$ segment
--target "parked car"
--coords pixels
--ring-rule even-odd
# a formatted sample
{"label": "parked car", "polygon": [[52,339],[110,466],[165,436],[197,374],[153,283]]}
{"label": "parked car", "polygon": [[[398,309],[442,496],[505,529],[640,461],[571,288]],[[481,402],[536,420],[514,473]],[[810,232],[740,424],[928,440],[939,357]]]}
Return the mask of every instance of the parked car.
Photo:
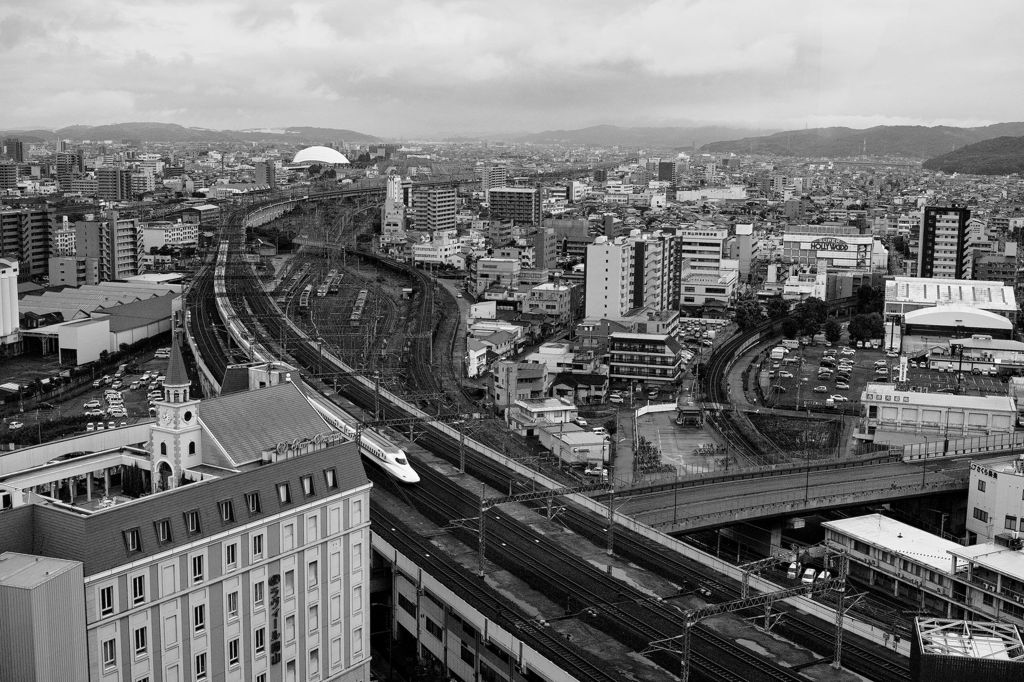
{"label": "parked car", "polygon": [[[851,356],[856,354],[856,349],[849,347],[845,347],[839,352],[843,355]],[[863,348],[862,342],[860,344]]]}
{"label": "parked car", "polygon": [[610,395],[608,399],[610,403],[615,404],[621,404],[625,401],[621,395]]}
{"label": "parked car", "polygon": [[850,386],[847,382],[837,381],[835,388],[838,390],[849,390]]}
{"label": "parked car", "polygon": [[84,414],[86,416],[97,417],[101,417],[105,416],[104,410],[97,408],[93,408],[85,411]]}
{"label": "parked car", "polygon": [[84,409],[93,409],[100,408],[101,404],[99,400],[95,399],[91,399],[83,404]]}
{"label": "parked car", "polygon": [[813,388],[813,392],[818,393],[827,393],[828,389],[828,387],[823,385],[820,385]]}
{"label": "parked car", "polygon": [[597,466],[588,466],[584,471],[584,476],[599,476],[603,479],[607,479],[608,475],[608,470],[605,468]]}
{"label": "parked car", "polygon": [[592,429],[593,433],[600,435],[607,435],[607,430],[603,427],[599,426]]}
{"label": "parked car", "polygon": [[122,407],[112,407],[107,410],[108,416],[113,417],[122,418],[127,417],[127,411]]}
{"label": "parked car", "polygon": [[806,568],[803,573],[801,577],[801,584],[812,584],[815,580],[817,572],[814,568]]}
{"label": "parked car", "polygon": [[116,380],[111,383],[111,388],[115,389],[119,389],[122,388],[123,384],[120,380]]}
{"label": "parked car", "polygon": [[20,421],[15,420],[8,423],[8,427],[10,431],[18,430],[24,427],[24,423]]}
{"label": "parked car", "polygon": [[835,394],[830,396],[830,398],[836,402],[848,402],[849,399],[847,397],[840,394]]}
{"label": "parked car", "polygon": [[97,379],[92,382],[93,389],[94,388],[98,388],[103,384],[102,379]]}
{"label": "parked car", "polygon": [[96,424],[93,422],[88,422],[86,425],[86,430],[87,432],[91,432],[96,430]]}
{"label": "parked car", "polygon": [[572,420],[572,422],[581,427],[586,428],[588,424],[586,420],[580,417],[577,417]]}
{"label": "parked car", "polygon": [[797,579],[800,575],[800,565],[796,562],[790,562],[787,572],[787,578],[792,579]]}
{"label": "parked car", "polygon": [[134,381],[130,383],[129,388],[131,390],[135,390],[139,389],[141,385],[139,381]]}
{"label": "parked car", "polygon": [[116,422],[112,421],[108,421],[107,426],[108,429],[112,429],[116,428]]}
{"label": "parked car", "polygon": [[899,352],[892,350],[886,352],[886,356],[891,358],[895,358],[899,356]]}
{"label": "parked car", "polygon": [[793,378],[794,375],[790,372],[786,371],[782,371],[778,372],[778,377],[788,379]]}

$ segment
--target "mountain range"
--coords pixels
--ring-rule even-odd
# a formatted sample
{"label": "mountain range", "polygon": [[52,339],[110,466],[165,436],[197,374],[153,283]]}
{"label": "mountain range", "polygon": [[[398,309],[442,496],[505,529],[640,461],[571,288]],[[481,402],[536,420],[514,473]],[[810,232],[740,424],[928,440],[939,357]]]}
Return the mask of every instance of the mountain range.
{"label": "mountain range", "polygon": [[679,126],[657,127],[625,127],[610,125],[596,125],[580,129],[552,130],[512,137],[509,141],[539,144],[563,144],[603,146],[652,147],[684,149],[701,146],[721,139],[733,139],[739,136],[755,134],[763,135],[773,131],[723,126],[707,126],[685,127]]}
{"label": "mountain range", "polygon": [[1024,173],[1024,137],[1015,137],[1005,136],[991,139],[962,147],[951,152],[928,160],[923,164],[923,168],[951,173],[955,172],[971,174],[990,175],[1004,175],[1014,173]]}
{"label": "mountain range", "polygon": [[310,127],[290,127],[272,130],[218,130],[194,127],[186,127],[175,124],[148,122],[130,122],[94,126],[76,125],[52,130],[38,129],[0,132],[4,137],[13,136],[29,142],[59,139],[82,140],[141,140],[153,142],[219,142],[228,141],[312,144],[339,141],[362,143],[379,142],[380,138],[353,130]]}
{"label": "mountain range", "polygon": [[863,155],[876,156],[896,156],[908,158],[927,159],[948,153],[966,145],[1003,136],[1024,136],[1024,122],[1011,122],[971,128],[944,126],[878,126],[861,130],[842,127],[820,128],[779,132],[770,135],[715,142],[703,146],[702,151],[717,153],[759,153],[803,157],[839,158]]}

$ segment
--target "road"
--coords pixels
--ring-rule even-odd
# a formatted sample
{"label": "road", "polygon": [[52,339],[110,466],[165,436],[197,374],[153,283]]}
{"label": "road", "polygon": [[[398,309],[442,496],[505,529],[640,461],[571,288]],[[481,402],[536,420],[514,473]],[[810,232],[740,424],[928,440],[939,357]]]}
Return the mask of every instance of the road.
{"label": "road", "polygon": [[969,471],[969,459],[931,463],[924,472],[920,465],[909,465],[902,462],[861,467],[812,471],[653,491],[621,498],[619,510],[641,522],[657,527],[665,532],[689,532],[725,524],[773,516],[797,514],[810,510],[876,502],[966,488]]}

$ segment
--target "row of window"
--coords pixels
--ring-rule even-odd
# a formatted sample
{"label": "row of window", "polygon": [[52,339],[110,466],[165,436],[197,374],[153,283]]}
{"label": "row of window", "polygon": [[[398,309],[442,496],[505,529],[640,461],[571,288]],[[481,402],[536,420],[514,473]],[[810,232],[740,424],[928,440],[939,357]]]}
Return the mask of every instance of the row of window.
{"label": "row of window", "polygon": [[[127,553],[137,553],[143,551],[141,528],[137,527],[121,531]],[[187,536],[201,535],[203,525],[199,509],[192,509],[182,513]],[[154,527],[157,543],[161,545],[171,543],[173,539],[170,517],[154,521]],[[220,520],[224,524],[236,523],[236,517],[233,502],[230,498],[217,503]],[[262,513],[262,508],[259,491],[254,491],[244,494],[246,509],[251,517]],[[292,504],[292,494],[289,482],[276,483],[277,498],[281,504]],[[303,496],[310,497],[316,494],[316,487],[312,475],[305,475],[299,478]],[[324,486],[328,490],[337,490],[338,484],[335,468],[323,469]]]}

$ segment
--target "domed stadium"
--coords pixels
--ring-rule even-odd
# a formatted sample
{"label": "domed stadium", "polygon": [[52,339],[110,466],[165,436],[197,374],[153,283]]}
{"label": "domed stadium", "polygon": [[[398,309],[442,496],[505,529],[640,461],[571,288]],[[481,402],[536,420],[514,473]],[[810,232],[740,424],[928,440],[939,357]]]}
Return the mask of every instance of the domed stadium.
{"label": "domed stadium", "polygon": [[349,160],[342,154],[336,150],[325,146],[312,146],[303,149],[296,153],[292,162],[294,164],[302,164],[307,165],[317,163],[331,165],[349,164]]}

